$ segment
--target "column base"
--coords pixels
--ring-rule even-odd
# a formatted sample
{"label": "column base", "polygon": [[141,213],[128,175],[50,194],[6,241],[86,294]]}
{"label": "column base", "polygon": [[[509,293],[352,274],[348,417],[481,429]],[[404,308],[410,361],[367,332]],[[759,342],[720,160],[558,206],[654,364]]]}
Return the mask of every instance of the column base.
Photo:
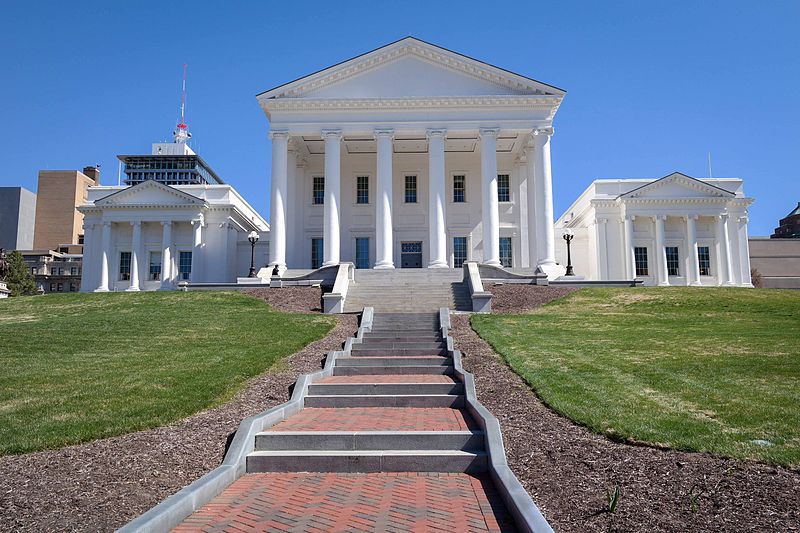
{"label": "column base", "polygon": [[449,266],[447,262],[441,261],[433,261],[429,263],[427,268],[433,268],[431,269],[442,268],[449,268]]}
{"label": "column base", "polygon": [[395,269],[393,262],[378,262],[380,263],[376,263],[373,267],[373,269]]}
{"label": "column base", "polygon": [[100,293],[110,292],[108,288],[98,288],[93,291],[93,292]]}
{"label": "column base", "polygon": [[339,259],[335,261],[326,261],[322,263],[322,267],[338,266],[340,263]]}
{"label": "column base", "polygon": [[671,286],[669,282],[659,282],[656,286],[663,287]]}
{"label": "column base", "polygon": [[141,288],[137,287],[130,287],[126,289],[125,288],[125,292],[139,292]]}
{"label": "column base", "polygon": [[485,261],[479,264],[481,264],[489,266],[501,267],[502,269],[502,266],[499,260],[488,260],[490,261]]}
{"label": "column base", "polygon": [[691,283],[690,282],[690,286],[699,287],[703,286],[701,282],[699,281],[695,281]]}
{"label": "column base", "polygon": [[159,287],[158,291],[169,291],[173,290],[173,287],[171,286],[167,286],[161,285],[163,286]]}

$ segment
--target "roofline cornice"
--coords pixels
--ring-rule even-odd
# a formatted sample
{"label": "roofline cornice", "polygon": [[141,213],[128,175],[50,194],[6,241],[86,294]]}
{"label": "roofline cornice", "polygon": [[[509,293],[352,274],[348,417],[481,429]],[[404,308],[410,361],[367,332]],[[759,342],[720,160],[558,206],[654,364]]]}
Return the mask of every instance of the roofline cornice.
{"label": "roofline cornice", "polygon": [[540,109],[556,111],[562,100],[562,96],[510,96],[498,95],[494,96],[416,97],[398,98],[309,99],[304,98],[290,99],[277,99],[261,101],[262,108],[267,112],[288,110],[316,112],[330,110],[394,109],[433,108],[501,108]]}

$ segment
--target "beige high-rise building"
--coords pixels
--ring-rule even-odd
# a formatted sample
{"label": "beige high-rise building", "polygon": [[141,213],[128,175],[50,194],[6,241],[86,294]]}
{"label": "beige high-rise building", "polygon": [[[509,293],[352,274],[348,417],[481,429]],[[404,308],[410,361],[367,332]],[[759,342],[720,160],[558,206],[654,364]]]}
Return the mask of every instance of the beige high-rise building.
{"label": "beige high-rise building", "polygon": [[83,215],[75,208],[86,201],[88,187],[99,185],[100,171],[95,167],[84,167],[83,172],[75,170],[43,170],[39,172],[34,239],[34,249],[57,250],[61,247],[73,244],[82,244],[83,228]]}

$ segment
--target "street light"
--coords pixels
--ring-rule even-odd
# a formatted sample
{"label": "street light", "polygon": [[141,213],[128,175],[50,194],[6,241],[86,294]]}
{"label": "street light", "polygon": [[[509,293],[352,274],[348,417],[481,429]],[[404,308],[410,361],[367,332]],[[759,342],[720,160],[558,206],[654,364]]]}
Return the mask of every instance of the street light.
{"label": "street light", "polygon": [[569,229],[566,229],[563,234],[563,238],[566,242],[567,248],[567,259],[566,276],[574,276],[573,267],[571,263],[571,241],[573,240],[574,236],[573,232]]}
{"label": "street light", "polygon": [[256,278],[256,271],[254,263],[254,250],[256,242],[259,240],[259,234],[255,231],[251,231],[248,236],[248,240],[251,245],[251,263],[249,272],[248,277],[251,278]]}

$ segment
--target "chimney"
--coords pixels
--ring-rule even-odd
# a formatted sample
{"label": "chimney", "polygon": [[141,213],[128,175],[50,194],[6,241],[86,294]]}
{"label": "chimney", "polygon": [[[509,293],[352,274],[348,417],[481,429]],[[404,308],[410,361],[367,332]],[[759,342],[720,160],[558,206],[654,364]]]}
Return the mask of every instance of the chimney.
{"label": "chimney", "polygon": [[99,166],[84,166],[82,173],[94,181],[95,185],[100,185],[100,170]]}

